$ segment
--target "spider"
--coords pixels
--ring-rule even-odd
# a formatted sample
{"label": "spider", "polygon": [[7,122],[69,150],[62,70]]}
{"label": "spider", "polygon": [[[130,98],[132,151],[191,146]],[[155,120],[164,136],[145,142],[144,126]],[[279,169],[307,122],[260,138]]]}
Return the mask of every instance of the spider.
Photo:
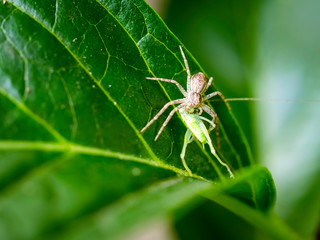
{"label": "spider", "polygon": [[171,79],[157,78],[152,78],[146,77],[146,79],[151,80],[157,80],[176,84],[180,91],[184,96],[185,98],[175,100],[171,101],[164,105],[162,109],[156,115],[140,132],[144,132],[151,124],[155,122],[166,109],[171,105],[180,103],[180,105],[174,108],[169,114],[167,118],[160,129],[154,140],[156,141],[163,130],[168,123],[171,119],[175,112],[182,108],[184,108],[187,112],[191,114],[198,110],[197,114],[201,115],[203,111],[209,114],[212,118],[213,123],[217,117],[216,113],[207,105],[203,102],[205,101],[217,95],[218,95],[226,102],[225,98],[219,90],[204,96],[204,94],[212,84],[213,78],[211,77],[208,82],[204,74],[201,72],[195,74],[191,77],[189,68],[187,60],[183,51],[181,45],[179,47],[184,61],[187,72],[187,91],[176,81]]}
{"label": "spider", "polygon": [[[186,164],[184,158],[187,144],[191,142],[195,136],[202,144],[208,143],[212,153],[225,168],[226,166],[231,178],[233,175],[227,164],[221,161],[221,160],[214,150],[208,131],[201,120],[204,120],[209,122],[211,126],[209,133],[215,126],[214,121],[218,119],[216,113],[207,105],[204,102],[214,96],[219,95],[223,101],[227,103],[225,98],[219,90],[206,95],[205,94],[214,79],[211,77],[208,82],[204,74],[201,72],[195,74],[191,77],[187,60],[181,46],[179,46],[187,72],[187,91],[176,81],[171,79],[157,78],[153,78],[145,77],[149,80],[158,80],[164,82],[174,83],[179,89],[184,96],[184,98],[171,101],[166,104],[162,108],[151,121],[150,120],[140,132],[144,132],[151,124],[155,122],[164,111],[170,106],[174,104],[180,104],[171,111],[155,137],[154,141],[156,141],[165,127],[171,119],[175,112],[179,111],[180,114],[188,127],[181,156],[183,164],[189,174],[192,175],[191,171]],[[212,121],[200,116],[204,110],[207,113],[212,117]]]}

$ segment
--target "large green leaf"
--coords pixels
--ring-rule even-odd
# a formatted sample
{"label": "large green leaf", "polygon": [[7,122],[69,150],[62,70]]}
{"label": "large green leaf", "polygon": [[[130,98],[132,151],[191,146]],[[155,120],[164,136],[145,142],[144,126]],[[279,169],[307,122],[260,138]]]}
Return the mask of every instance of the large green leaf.
{"label": "large green leaf", "polygon": [[[157,142],[152,141],[163,121],[163,117],[143,135],[139,131],[154,114],[168,101],[182,96],[175,86],[148,81],[144,77],[151,76],[173,78],[186,86],[186,75],[179,49],[180,42],[167,28],[161,20],[145,2],[140,0],[112,1],[8,1],[0,6],[0,107],[1,111],[0,146],[0,189],[0,239],[15,239],[46,238],[53,233],[65,237],[77,235],[78,228],[90,232],[90,227],[104,229],[103,233],[95,239],[121,235],[126,227],[147,219],[179,208],[204,190],[226,194],[236,201],[245,202],[253,210],[265,215],[273,205],[275,194],[272,178],[266,169],[260,169],[261,175],[242,179],[239,174],[235,182],[227,181],[219,191],[212,189],[212,181],[226,181],[226,169],[218,164],[212,155],[198,143],[194,142],[188,148],[186,159],[197,181],[180,180],[186,173],[181,163],[180,153],[186,128],[179,117],[175,116]],[[233,171],[252,165],[246,142],[231,112],[223,102],[218,102],[213,106],[220,119],[220,130],[221,148],[217,148],[219,155],[232,166]],[[185,48],[192,74],[203,70]],[[116,218],[115,227],[110,230],[103,228]],[[140,209],[135,206],[152,201],[152,206]],[[97,216],[105,220],[82,225]]]}
{"label": "large green leaf", "polygon": [[[264,168],[258,167],[254,167],[249,170],[242,172],[236,180],[231,183],[230,182],[217,185],[211,184],[198,180],[191,180],[173,179],[152,185],[146,189],[119,202],[95,214],[89,218],[80,221],[67,228],[61,233],[53,235],[53,239],[62,236],[66,239],[83,239],[94,236],[95,239],[112,239],[119,234],[119,232],[131,230],[133,226],[146,222],[146,218],[153,219],[156,217],[163,216],[166,211],[176,209],[178,205],[182,205],[189,201],[196,193],[218,202],[220,198],[227,197],[227,193],[237,186],[253,181],[264,181],[270,178],[270,174]],[[234,202],[227,204],[222,204],[235,209],[237,213],[246,218],[251,219],[253,224],[261,228],[270,235],[280,239],[284,236],[289,239],[299,239],[291,231],[286,229],[282,224],[279,224],[276,229],[271,229],[278,223],[268,223],[268,221],[273,220],[270,215],[257,211],[246,204],[242,203],[234,198],[230,197]],[[198,197],[193,202],[200,202],[203,200]],[[269,186],[269,190],[274,189]],[[266,186],[262,183],[261,186]],[[274,195],[271,192],[270,196]]]}

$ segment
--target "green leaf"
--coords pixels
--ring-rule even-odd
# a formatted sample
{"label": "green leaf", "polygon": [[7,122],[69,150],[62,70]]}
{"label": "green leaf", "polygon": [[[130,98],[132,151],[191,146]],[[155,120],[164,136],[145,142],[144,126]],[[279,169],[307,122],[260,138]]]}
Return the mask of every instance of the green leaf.
{"label": "green leaf", "polygon": [[[263,168],[259,167],[252,167],[249,169],[244,169],[235,181],[213,187],[210,190],[201,192],[202,195],[225,208],[226,209],[219,208],[211,202],[207,201],[195,210],[194,210],[186,216],[180,217],[176,217],[177,227],[179,233],[179,237],[183,239],[212,239],[213,236],[218,239],[280,239],[302,239],[299,235],[294,232],[277,216],[273,212],[269,212],[258,211],[245,202],[242,198],[247,195],[243,193],[241,200],[230,196],[230,193],[237,189],[243,192],[242,187],[251,182],[259,183],[260,190],[265,193],[271,190],[270,185],[266,180],[270,178],[270,173]],[[261,195],[253,202],[257,203],[263,200],[267,200],[266,195]],[[248,222],[243,222],[243,219]],[[226,211],[227,208],[230,212]]]}
{"label": "green leaf", "polygon": [[[162,216],[168,210],[174,210],[177,206],[187,204],[191,199],[194,202],[199,202],[199,199],[193,199],[195,194],[200,194],[218,201],[237,185],[256,180],[265,180],[270,174],[263,168],[259,167],[255,167],[242,173],[234,182],[216,185],[198,180],[176,178],[152,185],[146,189],[129,196],[113,205],[96,213],[89,218],[72,225],[64,230],[61,234],[54,235],[53,239],[57,238],[61,239],[82,239],[86,237],[93,237],[96,239],[112,239],[120,233],[125,233],[134,227],[146,222],[146,218],[151,219]],[[268,221],[268,216],[263,213],[259,213],[252,208],[242,203],[244,207],[240,207],[246,211],[252,211],[252,219]],[[282,234],[290,237],[290,231],[282,233],[282,228],[273,230],[274,235],[279,237]],[[230,205],[237,208],[241,201],[235,199]],[[269,224],[263,224],[264,227]],[[246,215],[243,211],[242,215]]]}
{"label": "green leaf", "polygon": [[[179,116],[174,117],[157,142],[152,141],[164,119],[164,115],[143,136],[139,131],[155,113],[169,100],[181,98],[181,93],[173,86],[146,80],[145,77],[152,76],[175,79],[186,86],[186,74],[179,48],[180,42],[168,29],[150,7],[143,0],[109,1],[88,1],[75,3],[71,1],[10,1],[0,5],[0,107],[1,111],[0,146],[0,207],[0,239],[20,239],[47,238],[55,232],[61,238],[80,234],[82,223],[93,223],[82,230],[91,232],[90,227],[102,229],[102,235],[97,234],[96,239],[123,234],[122,225],[129,229],[138,222],[171,212],[195,198],[203,190],[212,188],[212,181],[226,182],[224,193],[246,202],[255,211],[268,212],[273,205],[275,192],[271,176],[266,169],[261,170],[263,177],[251,178],[246,182],[233,182],[227,180],[225,167],[219,165],[207,149],[195,142],[188,147],[186,159],[196,181],[181,180],[187,173],[181,163],[180,154],[186,129]],[[223,102],[216,102],[213,106],[220,119],[220,134],[221,148],[216,148],[222,159],[230,164],[234,171],[252,165],[247,144],[231,112]],[[204,71],[185,48],[192,74]],[[110,230],[103,228],[111,223],[116,226]],[[120,221],[112,223],[113,217]]]}

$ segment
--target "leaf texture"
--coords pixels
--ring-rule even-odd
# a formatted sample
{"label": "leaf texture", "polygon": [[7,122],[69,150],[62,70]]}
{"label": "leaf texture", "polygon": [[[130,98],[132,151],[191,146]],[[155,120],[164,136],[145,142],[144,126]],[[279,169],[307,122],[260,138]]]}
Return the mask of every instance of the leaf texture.
{"label": "leaf texture", "polygon": [[[145,77],[159,77],[175,79],[186,86],[186,73],[179,47],[181,43],[147,4],[142,0],[76,1],[8,1],[0,6],[0,123],[0,162],[1,166],[0,177],[0,226],[0,239],[23,239],[46,238],[54,232],[63,233],[59,237],[69,236],[69,229],[77,228],[77,223],[85,222],[100,216],[104,220],[94,220],[93,226],[100,229],[111,221],[110,215],[122,219],[123,213],[133,217],[126,224],[139,215],[125,199],[134,199],[138,202],[154,201],[154,206],[144,210],[149,212],[149,217],[159,214],[158,206],[163,213],[182,206],[201,192],[212,188],[211,181],[226,181],[226,171],[200,143],[193,143],[188,147],[186,159],[196,181],[181,180],[187,173],[182,166],[180,154],[186,129],[179,115],[174,117],[156,143],[152,140],[164,119],[164,115],[142,135],[139,131],[167,101],[183,97],[175,86],[146,80]],[[252,165],[246,142],[231,112],[223,102],[217,102],[213,106],[219,117],[221,147],[216,149],[222,159],[232,166],[233,171]],[[271,175],[263,168],[265,182],[257,182],[249,179],[244,191],[239,187],[228,186],[229,194],[241,199],[258,209],[267,211],[273,204],[275,194]],[[185,50],[192,74],[203,70],[189,52]],[[114,236],[122,232],[119,226],[112,233],[98,234],[96,239]],[[125,209],[125,213],[120,208],[123,201]]]}

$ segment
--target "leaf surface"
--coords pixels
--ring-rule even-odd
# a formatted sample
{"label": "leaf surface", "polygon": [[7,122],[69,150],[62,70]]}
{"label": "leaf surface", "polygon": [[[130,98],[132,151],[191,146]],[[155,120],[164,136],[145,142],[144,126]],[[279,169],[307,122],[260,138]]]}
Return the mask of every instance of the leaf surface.
{"label": "leaf surface", "polygon": [[[0,146],[0,200],[1,204],[0,217],[1,224],[0,237],[6,239],[24,239],[47,237],[55,232],[67,235],[74,224],[88,221],[102,215],[102,227],[110,223],[111,216],[122,218],[123,214],[133,217],[123,224],[133,224],[132,220],[147,211],[146,219],[156,216],[160,209],[162,213],[173,211],[190,201],[204,189],[211,189],[211,181],[226,181],[226,169],[219,165],[212,155],[198,143],[194,142],[188,148],[186,159],[196,181],[180,180],[186,173],[181,162],[180,153],[186,128],[178,115],[174,117],[157,142],[152,141],[164,119],[164,115],[142,135],[140,130],[167,101],[183,97],[175,86],[149,81],[144,78],[154,76],[175,79],[186,86],[186,74],[179,48],[181,44],[149,6],[142,0],[110,1],[47,1],[10,1],[0,5],[0,107],[1,111]],[[231,112],[223,102],[218,102],[213,106],[220,119],[220,130],[221,148],[217,150],[222,159],[232,166],[233,171],[252,164],[246,142]],[[275,193],[271,175],[264,169],[266,181],[271,184],[259,183],[252,179],[242,186],[227,185],[228,194],[263,212],[268,211],[273,204]],[[142,213],[133,208],[125,199],[133,197],[135,203],[153,201],[150,209],[140,209]],[[185,48],[192,74],[203,70]],[[113,230],[95,238],[121,235],[122,231],[119,226]],[[162,189],[154,195],[147,191],[157,191],[159,185]],[[93,221],[93,228],[99,227],[99,223]],[[126,212],[120,208],[123,201]]]}

